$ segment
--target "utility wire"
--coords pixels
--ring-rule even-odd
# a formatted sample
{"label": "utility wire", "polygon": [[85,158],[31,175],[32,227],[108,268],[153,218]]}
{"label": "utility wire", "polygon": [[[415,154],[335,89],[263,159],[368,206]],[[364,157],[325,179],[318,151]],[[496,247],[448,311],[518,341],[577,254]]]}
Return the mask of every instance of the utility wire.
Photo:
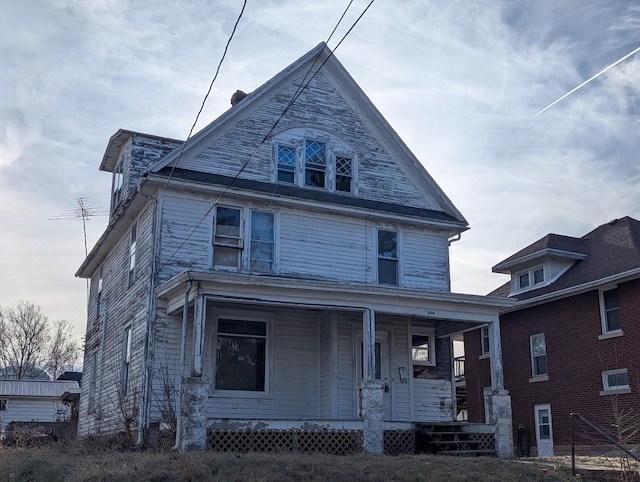
{"label": "utility wire", "polygon": [[[243,164],[231,181],[226,185],[222,193],[220,193],[209,209],[189,231],[179,246],[177,246],[172,255],[158,268],[161,269],[169,264],[190,238],[196,230],[209,215],[239,177],[249,163],[255,156],[260,148],[269,138],[280,122],[296,101],[326,63],[333,55],[335,51],[352,31],[374,2],[376,0],[371,0],[362,12],[340,40],[336,46],[309,79],[305,82],[306,77],[309,75],[323,51],[322,49],[315,58],[296,91],[281,114],[248,158]],[[329,41],[336,31],[354,0],[351,0],[335,26],[327,40]]]}
{"label": "utility wire", "polygon": [[234,36],[245,9],[248,0],[244,0],[242,8],[237,18],[232,31],[228,39],[222,56],[218,64],[216,71],[202,102],[199,110],[192,125],[187,138],[182,145],[181,149],[175,162],[172,167],[168,177],[158,197],[161,197],[164,193],[179,162],[196,126],[200,116],[203,111],[207,100],[212,90],[214,84],[219,74],[223,62],[225,58],[230,44]]}

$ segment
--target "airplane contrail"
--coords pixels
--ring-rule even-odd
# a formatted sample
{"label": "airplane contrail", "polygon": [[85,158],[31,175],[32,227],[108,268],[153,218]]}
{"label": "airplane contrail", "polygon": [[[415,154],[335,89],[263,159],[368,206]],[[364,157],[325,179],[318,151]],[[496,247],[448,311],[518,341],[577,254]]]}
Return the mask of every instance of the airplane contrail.
{"label": "airplane contrail", "polygon": [[553,102],[543,109],[538,112],[533,116],[534,118],[552,107],[567,97],[581,88],[585,85],[598,77],[625,60],[636,53],[640,51],[640,46],[631,52],[605,68],[576,87]]}

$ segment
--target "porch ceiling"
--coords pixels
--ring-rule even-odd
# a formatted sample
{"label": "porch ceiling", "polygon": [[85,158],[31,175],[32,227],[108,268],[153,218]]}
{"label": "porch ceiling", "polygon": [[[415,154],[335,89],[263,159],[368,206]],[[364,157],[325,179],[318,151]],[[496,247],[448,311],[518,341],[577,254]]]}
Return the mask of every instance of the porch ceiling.
{"label": "porch ceiling", "polygon": [[500,311],[512,306],[514,300],[487,296],[416,290],[392,287],[354,285],[312,280],[249,275],[230,273],[185,271],[157,288],[156,295],[165,301],[168,313],[181,312],[184,302],[184,296],[188,283],[192,283],[190,299],[194,298],[196,293],[219,301],[265,304],[316,309],[328,309],[348,311],[363,311],[369,309],[381,313],[415,317],[436,321],[444,321],[448,323],[438,323],[437,335],[442,336],[467,330],[496,319]]}

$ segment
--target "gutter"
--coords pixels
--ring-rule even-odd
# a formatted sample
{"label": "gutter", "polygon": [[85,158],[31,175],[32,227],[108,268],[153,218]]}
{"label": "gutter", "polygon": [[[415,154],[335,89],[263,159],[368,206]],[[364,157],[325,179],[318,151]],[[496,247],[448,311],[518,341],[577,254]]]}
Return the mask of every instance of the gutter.
{"label": "gutter", "polygon": [[553,292],[548,293],[532,298],[516,302],[516,304],[502,311],[501,314],[513,312],[552,300],[565,298],[582,292],[589,291],[600,286],[618,282],[625,282],[640,276],[640,267],[629,270],[592,281]]}

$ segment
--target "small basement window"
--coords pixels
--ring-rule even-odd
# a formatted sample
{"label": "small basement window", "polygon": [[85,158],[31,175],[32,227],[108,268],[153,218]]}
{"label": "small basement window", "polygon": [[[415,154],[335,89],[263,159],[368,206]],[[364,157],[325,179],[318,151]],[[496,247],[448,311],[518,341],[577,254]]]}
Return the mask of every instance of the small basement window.
{"label": "small basement window", "polygon": [[616,392],[628,390],[630,389],[628,374],[628,370],[626,369],[619,369],[615,370],[603,371],[602,374],[603,390],[606,392]]}

